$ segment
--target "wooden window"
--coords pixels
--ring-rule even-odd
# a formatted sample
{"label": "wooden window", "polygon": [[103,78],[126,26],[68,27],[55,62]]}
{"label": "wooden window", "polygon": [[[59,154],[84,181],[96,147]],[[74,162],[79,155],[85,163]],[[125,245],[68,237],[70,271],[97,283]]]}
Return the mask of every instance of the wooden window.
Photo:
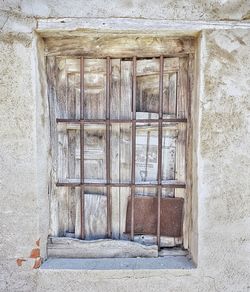
{"label": "wooden window", "polygon": [[93,56],[47,56],[47,70],[49,93],[51,132],[52,167],[51,178],[51,236],[75,238],[86,240],[92,240],[109,238],[117,240],[134,241],[144,244],[157,244],[159,249],[171,246],[182,246],[187,234],[188,209],[186,201],[187,200],[189,175],[188,158],[190,136],[190,91],[192,70],[190,54],[172,56],[158,55],[147,57],[127,54],[120,59],[116,56],[97,58]]}

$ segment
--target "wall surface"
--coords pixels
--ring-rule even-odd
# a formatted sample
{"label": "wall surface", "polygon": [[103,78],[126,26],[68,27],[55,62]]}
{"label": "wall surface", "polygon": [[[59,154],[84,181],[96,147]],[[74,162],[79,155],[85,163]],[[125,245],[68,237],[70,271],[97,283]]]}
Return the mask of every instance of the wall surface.
{"label": "wall surface", "polygon": [[[0,291],[194,291],[250,291],[250,156],[249,152],[250,108],[250,25],[248,21],[250,17],[249,1],[224,1],[133,1],[129,0],[117,1],[65,1],[61,2],[57,1],[13,1],[0,1],[0,196],[1,200],[0,219]],[[44,73],[43,45],[35,31],[38,18],[52,18],[50,17],[111,18],[129,21],[145,19],[149,21],[153,19],[165,21],[188,21],[200,31],[197,78],[197,104],[199,111],[195,126],[197,132],[198,146],[195,150],[198,173],[197,187],[198,193],[198,234],[194,235],[198,237],[198,268],[191,270],[105,271],[48,270],[36,269],[46,252],[46,240],[48,229],[48,203],[47,164],[49,160],[49,151],[48,142],[49,136],[46,90],[42,85],[45,79]],[[214,29],[205,29],[212,24]]]}

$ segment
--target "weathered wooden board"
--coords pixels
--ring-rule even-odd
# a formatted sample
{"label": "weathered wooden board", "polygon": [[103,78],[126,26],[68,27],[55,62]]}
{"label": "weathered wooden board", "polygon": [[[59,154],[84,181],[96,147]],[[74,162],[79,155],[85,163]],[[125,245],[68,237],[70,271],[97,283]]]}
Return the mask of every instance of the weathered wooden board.
{"label": "weathered wooden board", "polygon": [[172,38],[172,39],[168,37],[131,35],[127,37],[123,35],[105,35],[98,33],[98,35],[92,35],[84,37],[62,38],[59,37],[55,38],[45,38],[45,53],[48,55],[66,56],[79,55],[77,56],[83,55],[89,58],[100,58],[109,56],[113,58],[118,58],[138,56],[139,57],[150,57],[162,55],[180,55],[192,53],[194,52],[194,39],[190,38],[184,38],[180,39]]}
{"label": "weathered wooden board", "polygon": [[[80,235],[80,188],[53,188],[56,181],[80,182],[80,126],[76,124],[55,124],[55,118],[80,118],[80,58],[56,57],[50,56],[47,62],[49,100],[50,107],[52,158],[51,187],[50,191],[51,199],[51,235],[62,236],[73,233],[77,239]],[[188,58],[164,58],[163,95],[163,117],[188,117],[189,112],[187,99],[189,95]],[[163,123],[162,156],[163,162],[162,180],[177,180],[181,182],[186,182],[186,124],[171,124]],[[84,59],[84,117],[90,119],[106,119],[106,84],[107,80],[105,59]],[[158,118],[159,80],[159,58],[137,60],[136,109],[136,118]],[[132,105],[132,61],[117,58],[111,60],[110,85],[110,113],[111,119],[131,119]],[[137,124],[136,131],[136,182],[156,182],[157,176],[158,127],[155,122],[150,124]],[[85,125],[84,136],[85,146],[84,150],[85,182],[106,182],[106,125],[96,124],[94,125]],[[111,182],[130,182],[131,176],[131,125],[125,124],[111,124]],[[102,188],[85,189],[85,207],[84,212],[86,239],[106,238],[107,233],[107,203],[106,190]],[[126,228],[127,211],[129,199],[131,192],[130,188],[124,188],[112,187],[111,192],[112,226],[112,239],[127,239]],[[186,197],[185,189],[163,188],[161,197]],[[185,199],[184,207],[185,211],[183,227],[184,239],[184,244],[187,248],[189,216],[188,206]],[[161,236],[161,243],[166,239],[166,247],[182,244],[182,237],[167,237]],[[148,188],[136,188],[136,194],[151,197],[156,196],[156,189]],[[142,38],[140,44],[135,40],[139,47],[147,40]],[[69,45],[66,40],[63,44],[64,49]],[[48,40],[51,49],[53,41]],[[104,44],[104,48],[103,55],[108,44]],[[100,45],[105,40],[101,38]],[[151,235],[145,235],[153,240]],[[52,55],[58,51],[51,51]],[[160,47],[163,41],[159,41]],[[118,42],[117,46],[122,45]],[[80,50],[88,49],[85,47]]]}
{"label": "weathered wooden board", "polygon": [[148,182],[157,183],[157,176],[158,154],[158,129],[157,124],[144,124],[136,126],[136,168],[135,172],[136,182]]}
{"label": "weathered wooden board", "polygon": [[[51,185],[54,186],[58,179],[65,181],[70,179],[79,178],[79,160],[76,154],[79,143],[79,131],[75,130],[68,130],[66,125],[56,125],[56,118],[79,118],[79,94],[80,90],[79,85],[79,60],[77,59],[49,57],[47,61],[47,66],[48,86],[50,110],[51,140],[52,167],[51,178]],[[79,197],[76,192],[75,188],[56,188],[52,187],[50,191],[51,201],[51,225],[50,223],[51,234],[63,236],[68,232],[75,232],[75,227],[77,215],[76,212],[76,207]]]}
{"label": "weathered wooden board", "polygon": [[85,208],[84,211],[85,221],[84,219],[85,225],[85,239],[87,240],[94,239],[98,239],[105,238],[107,233],[107,197],[103,194],[104,195],[94,194],[85,194],[84,197],[85,202],[84,204]]}
{"label": "weathered wooden board", "polygon": [[85,182],[98,181],[106,182],[106,154],[105,156],[106,150],[106,130],[105,125],[96,125],[91,124],[85,126],[84,138],[84,164]]}
{"label": "weathered wooden board", "polygon": [[[159,106],[159,74],[160,64],[159,59],[137,60],[137,95],[136,102],[137,118],[158,118]],[[164,58],[163,75],[163,118],[171,117],[175,117],[176,113],[177,73],[179,69],[179,58]],[[148,112],[148,116],[144,115]],[[143,112],[144,116],[142,114]]]}
{"label": "weathered wooden board", "polygon": [[186,256],[188,255],[188,251],[180,248],[165,248],[160,251],[159,250],[159,255],[160,257],[171,256]]}
{"label": "weathered wooden board", "polygon": [[164,181],[171,180],[175,180],[176,164],[176,140],[177,142],[179,132],[178,131],[178,125],[176,124],[165,124],[164,122],[163,126],[163,130],[162,149],[162,180]]}
{"label": "weathered wooden board", "polygon": [[[119,119],[120,115],[120,91],[121,85],[120,70],[121,66],[120,59],[111,59],[110,86],[110,104],[109,108],[110,112],[110,119]],[[120,145],[119,141],[120,137],[120,124],[111,124],[110,133],[110,168],[111,182],[119,182],[120,165],[118,161],[120,156]],[[120,235],[120,189],[116,187],[111,189],[111,223],[112,239],[119,239]]]}
{"label": "weathered wooden board", "polygon": [[[177,117],[182,118],[188,118],[188,101],[189,97],[188,76],[188,58],[180,58],[180,69],[178,75],[178,79],[177,84],[178,82],[177,99]],[[179,181],[186,182],[186,173],[187,169],[186,168],[187,159],[186,161],[187,153],[187,128],[185,124],[178,124],[178,134],[176,152],[176,179]],[[189,218],[190,214],[187,211],[187,200],[186,193],[187,195],[186,189],[175,189],[175,196],[185,198],[184,203],[184,210],[185,210],[183,218],[183,244],[185,248],[188,248],[188,232]]]}
{"label": "weathered wooden board", "polygon": [[106,59],[84,59],[84,117],[87,119],[105,119],[106,115]]}
{"label": "weathered wooden board", "polygon": [[[132,107],[132,61],[121,61],[121,90],[120,101],[121,99],[119,110],[121,119],[131,119]],[[119,143],[120,147],[119,166],[120,167],[119,174],[119,182],[130,182],[131,178],[131,141],[131,125],[125,125],[120,124],[120,134]],[[128,197],[130,194],[130,188],[120,188],[119,216],[119,235],[120,239],[124,238],[125,229],[126,221],[126,213]]]}
{"label": "weathered wooden board", "polygon": [[51,257],[76,258],[120,258],[147,257],[158,257],[158,248],[156,245],[152,245],[148,246],[134,242],[121,240],[113,240],[109,239],[93,240],[89,241],[63,237],[53,237],[49,238],[48,247],[48,256]]}

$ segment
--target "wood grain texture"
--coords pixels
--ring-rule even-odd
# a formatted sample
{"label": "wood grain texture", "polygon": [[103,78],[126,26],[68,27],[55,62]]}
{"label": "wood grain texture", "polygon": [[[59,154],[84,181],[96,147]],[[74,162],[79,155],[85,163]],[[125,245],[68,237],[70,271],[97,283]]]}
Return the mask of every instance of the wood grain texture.
{"label": "wood grain texture", "polygon": [[117,240],[107,239],[87,241],[88,240],[81,240],[63,237],[53,237],[49,239],[48,248],[48,256],[51,257],[78,258],[114,258],[112,257],[120,258],[147,257],[158,257],[158,249],[156,245],[152,245],[148,246],[144,245],[134,242],[121,240]]}
{"label": "wood grain texture", "polygon": [[45,52],[47,55],[68,56],[76,55],[78,56],[82,55],[89,58],[100,58],[109,56],[113,58],[120,58],[137,56],[140,57],[150,57],[164,55],[173,56],[186,54],[194,52],[193,44],[194,40],[190,38],[175,39],[167,37],[146,36],[130,35],[128,38],[120,35],[105,35],[99,34],[97,35],[92,35],[84,37],[50,38],[45,38]]}
{"label": "wood grain texture", "polygon": [[85,225],[85,240],[96,239],[106,238],[107,228],[107,199],[105,195],[93,194],[87,194],[85,193],[84,197],[85,201],[84,204],[85,208],[84,211],[85,221],[84,219]]}
{"label": "wood grain texture", "polygon": [[[178,76],[177,99],[177,117],[184,117],[188,118],[189,116],[188,106],[189,100],[188,73],[188,58],[180,58],[180,70]],[[180,181],[186,181],[187,167],[187,160],[186,162],[187,153],[192,150],[187,147],[187,128],[185,124],[179,124],[178,127],[179,132],[177,141],[176,156],[176,179]],[[183,244],[185,248],[188,248],[188,224],[190,213],[185,211],[187,211],[187,200],[186,195],[187,193],[185,189],[179,190],[181,189],[175,189],[175,196],[185,198],[184,203],[184,210],[185,210],[183,218]]]}
{"label": "wood grain texture", "polygon": [[[80,126],[71,124],[56,124],[55,118],[80,118],[80,58],[58,56],[54,58],[53,54],[61,55],[61,51],[53,51],[55,44],[54,40],[47,40],[47,48],[52,49],[47,58],[48,87],[50,111],[52,165],[50,190],[51,202],[51,235],[64,236],[68,234],[74,234],[77,239],[80,235],[80,188],[55,188],[55,181],[80,181]],[[188,236],[190,225],[191,180],[187,175],[190,171],[192,158],[187,152],[192,146],[191,138],[186,142],[186,135],[191,136],[191,125],[172,123],[163,123],[163,165],[162,180],[177,180],[188,184],[188,190],[167,188],[162,191],[162,197],[180,197],[185,198],[184,207],[185,211],[183,227],[184,241],[184,246],[188,248]],[[188,42],[180,42],[176,40],[142,38],[126,41],[115,38],[111,40],[111,47],[114,45],[115,59],[111,59],[110,92],[110,113],[112,119],[131,119],[132,103],[132,61],[118,58],[118,52],[128,51],[128,57],[143,54],[138,52],[139,48],[145,46],[145,55],[150,56],[149,44],[150,40],[156,45],[155,50],[156,55],[163,50],[163,44],[170,44],[169,50],[173,46],[188,46]],[[163,79],[163,118],[169,117],[190,118],[190,91],[193,86],[193,63],[186,57],[164,58]],[[89,119],[104,119],[106,115],[106,59],[96,59],[98,52],[103,56],[108,52],[109,41],[101,37],[88,45],[80,40],[81,48],[76,46],[73,50],[89,50],[95,44],[101,46],[95,48],[88,57],[95,55],[95,59],[85,59],[84,65],[84,116]],[[137,118],[158,118],[159,78],[159,58],[137,60],[137,97],[136,102]],[[85,182],[106,182],[106,142],[105,125],[95,125],[86,125],[84,130],[85,146],[84,152],[85,158]],[[137,134],[136,159],[136,181],[156,181],[157,171],[154,171],[154,164],[157,170],[157,124],[138,124],[136,130]],[[111,182],[130,182],[131,174],[131,125],[119,124],[111,124]],[[85,188],[85,227],[87,239],[105,238],[107,231],[107,207],[106,190],[102,188]],[[124,188],[112,187],[111,192],[112,220],[112,239],[128,239],[125,231],[127,207],[130,194],[130,188]],[[169,238],[162,236],[161,243],[171,246],[182,244],[182,238]],[[136,194],[153,197],[157,193],[151,188],[137,188]],[[62,46],[64,54],[69,48],[70,40],[61,40],[57,43]],[[72,39],[71,48],[79,41]],[[128,50],[132,43],[133,50]],[[179,51],[175,48],[177,57]]]}

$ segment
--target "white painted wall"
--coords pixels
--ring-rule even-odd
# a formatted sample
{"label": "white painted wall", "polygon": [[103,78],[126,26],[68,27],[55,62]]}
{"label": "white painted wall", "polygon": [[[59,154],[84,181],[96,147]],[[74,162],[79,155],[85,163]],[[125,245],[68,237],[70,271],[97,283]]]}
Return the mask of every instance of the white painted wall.
{"label": "white painted wall", "polygon": [[[249,189],[250,165],[249,145],[250,61],[249,49],[250,43],[250,24],[247,20],[250,9],[248,1],[208,1],[124,1],[48,1],[1,1],[0,6],[0,144],[0,191],[1,199],[0,222],[0,291],[172,291],[250,291],[250,193]],[[45,246],[48,227],[48,204],[47,165],[49,159],[48,146],[48,120],[46,90],[39,85],[44,83],[43,58],[38,58],[43,50],[42,43],[35,32],[37,22],[34,16],[41,18],[54,17],[86,17],[84,21],[91,17],[128,17],[131,23],[133,18],[162,19],[168,23],[173,19],[178,26],[178,21],[182,21],[183,29],[188,30],[183,21],[187,20],[194,26],[196,31],[203,29],[201,33],[198,78],[198,101],[200,116],[196,124],[199,131],[197,155],[198,175],[198,268],[193,270],[111,271],[59,271],[33,269],[34,263],[40,258],[31,258],[38,247],[36,241],[40,238],[41,256],[46,254]],[[202,21],[207,25],[213,20],[214,29],[207,30]],[[223,29],[219,29],[223,21]]]}

